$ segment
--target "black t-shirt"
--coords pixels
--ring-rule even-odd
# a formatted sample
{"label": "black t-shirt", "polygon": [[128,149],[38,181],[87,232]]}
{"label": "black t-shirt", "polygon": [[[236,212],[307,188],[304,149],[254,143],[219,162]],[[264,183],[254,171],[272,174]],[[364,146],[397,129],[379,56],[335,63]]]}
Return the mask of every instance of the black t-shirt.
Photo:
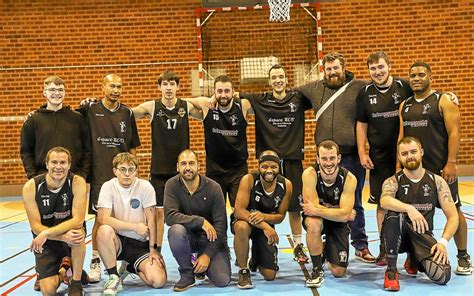
{"label": "black t-shirt", "polygon": [[154,112],[151,123],[152,133],[152,150],[151,173],[157,175],[171,175],[176,173],[176,166],[178,155],[184,150],[189,148],[189,127],[187,102],[178,98],[173,109],[169,109],[163,104],[161,99],[155,100]]}
{"label": "black t-shirt", "polygon": [[277,175],[275,190],[269,196],[265,191],[261,182],[259,173],[252,174],[254,180],[254,184],[251,190],[250,198],[247,210],[251,211],[255,210],[263,213],[272,214],[277,213],[277,212],[286,193],[286,187],[285,178],[281,175]]}
{"label": "black t-shirt", "polygon": [[117,154],[123,152],[128,152],[132,149],[140,146],[140,141],[134,115],[131,109],[124,105],[119,103],[115,110],[110,110],[103,105],[101,101],[97,101],[89,104],[78,110],[88,118],[89,126],[91,134],[92,158],[91,184],[102,184],[114,177],[112,161]]}
{"label": "black t-shirt", "polygon": [[221,173],[225,174],[234,169],[245,165],[248,157],[247,144],[247,137],[246,132],[247,122],[242,113],[242,105],[234,100],[231,107],[227,112],[223,112],[219,109],[215,110],[210,109],[203,122],[205,135],[206,161],[206,174],[217,174]]}
{"label": "black t-shirt", "polygon": [[399,131],[399,104],[414,94],[409,85],[405,80],[397,78],[393,78],[393,82],[389,88],[381,89],[376,86],[373,82],[361,89],[357,98],[357,121],[368,124],[367,137],[371,148],[396,150],[396,148]]}
{"label": "black t-shirt", "polygon": [[273,150],[283,159],[292,159],[299,160],[304,159],[305,111],[312,108],[310,103],[300,92],[287,92],[286,97],[282,100],[276,99],[271,92],[267,92],[258,94],[242,93],[239,97],[249,99],[255,114],[256,136],[256,154],[257,158],[264,150]]}
{"label": "black t-shirt", "polygon": [[423,162],[423,166],[427,169],[436,173],[440,172],[446,164],[448,156],[448,136],[443,117],[439,109],[439,101],[442,94],[438,92],[435,92],[420,102],[417,102],[413,96],[407,99],[401,114],[403,120],[404,132],[404,136],[410,136],[418,138],[422,145],[424,151]]}

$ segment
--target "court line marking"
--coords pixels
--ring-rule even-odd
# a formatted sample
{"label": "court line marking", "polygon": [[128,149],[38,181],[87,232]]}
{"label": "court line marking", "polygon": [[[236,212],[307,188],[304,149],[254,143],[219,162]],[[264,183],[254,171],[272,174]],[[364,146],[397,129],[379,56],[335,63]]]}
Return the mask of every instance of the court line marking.
{"label": "court line marking", "polygon": [[[310,276],[308,271],[303,263],[298,262],[299,265],[304,275],[306,280],[308,280]],[[292,237],[291,239],[291,235],[286,235],[287,239],[288,240],[290,244],[292,249],[294,249],[294,243]],[[320,296],[319,292],[318,292],[317,288],[313,287],[309,289],[311,289],[313,295],[316,296]],[[307,288],[306,286],[305,288]]]}

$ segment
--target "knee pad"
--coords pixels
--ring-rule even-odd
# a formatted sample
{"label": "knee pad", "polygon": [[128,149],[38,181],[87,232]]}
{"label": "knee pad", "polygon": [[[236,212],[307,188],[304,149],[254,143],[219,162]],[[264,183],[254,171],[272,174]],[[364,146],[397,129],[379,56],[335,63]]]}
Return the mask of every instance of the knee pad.
{"label": "knee pad", "polygon": [[425,270],[426,275],[433,281],[438,284],[440,285],[444,285],[450,280],[451,274],[451,266],[448,264],[438,264],[432,260],[432,256],[431,258],[424,259],[421,263]]}

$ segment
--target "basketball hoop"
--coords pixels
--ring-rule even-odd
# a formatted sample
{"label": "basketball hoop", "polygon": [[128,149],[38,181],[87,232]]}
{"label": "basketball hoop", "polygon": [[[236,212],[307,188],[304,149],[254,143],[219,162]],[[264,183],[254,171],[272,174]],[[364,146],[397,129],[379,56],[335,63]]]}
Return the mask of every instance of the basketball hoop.
{"label": "basketball hoop", "polygon": [[290,20],[290,12],[291,0],[268,0],[269,5],[270,9],[270,21],[277,22],[285,22]]}

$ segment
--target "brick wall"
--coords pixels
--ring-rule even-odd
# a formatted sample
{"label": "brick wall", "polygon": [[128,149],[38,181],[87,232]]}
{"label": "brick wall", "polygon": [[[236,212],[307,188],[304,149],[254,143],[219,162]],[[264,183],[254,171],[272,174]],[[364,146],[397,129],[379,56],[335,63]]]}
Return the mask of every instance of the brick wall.
{"label": "brick wall", "polygon": [[[172,69],[183,77],[179,96],[191,96],[191,71],[197,68],[197,45],[194,8],[200,5],[199,0],[164,1],[113,1],[71,0],[64,4],[54,4],[49,1],[6,1],[0,5],[0,185],[24,183],[25,178],[19,157],[19,134],[23,116],[43,103],[42,82],[47,75],[59,75],[65,79],[67,92],[66,102],[75,108],[83,97],[101,97],[101,78],[108,73],[116,73],[122,77],[124,84],[122,103],[133,106],[158,96],[156,77],[165,69]],[[460,98],[462,117],[462,140],[460,164],[474,164],[470,142],[473,138],[474,86],[470,82],[474,58],[473,1],[411,1],[340,1],[321,4],[324,51],[338,50],[348,58],[348,68],[361,78],[369,79],[364,61],[369,53],[378,49],[387,50],[393,61],[393,73],[405,78],[410,62],[421,58],[431,64],[434,72],[434,84],[437,89],[455,91]],[[251,11],[219,12],[210,17],[203,30],[205,68],[226,68],[240,91],[257,91],[270,90],[264,82],[245,84],[239,81],[238,64],[234,61],[246,56],[277,55],[288,70],[290,86],[296,82],[295,67],[302,65],[308,68],[315,60],[315,23],[303,9],[292,9],[290,23],[268,23],[268,11]],[[147,120],[139,120],[139,126],[142,145],[138,151],[143,169],[142,176],[146,176],[149,161],[150,133]],[[193,121],[191,125],[192,148],[203,152],[203,132],[200,123]],[[314,123],[307,124],[306,145],[308,149],[306,165],[314,161],[313,137]],[[250,149],[254,148],[253,126],[249,126]],[[307,119],[314,118],[313,112],[308,112]],[[251,168],[256,164],[251,154]]]}

